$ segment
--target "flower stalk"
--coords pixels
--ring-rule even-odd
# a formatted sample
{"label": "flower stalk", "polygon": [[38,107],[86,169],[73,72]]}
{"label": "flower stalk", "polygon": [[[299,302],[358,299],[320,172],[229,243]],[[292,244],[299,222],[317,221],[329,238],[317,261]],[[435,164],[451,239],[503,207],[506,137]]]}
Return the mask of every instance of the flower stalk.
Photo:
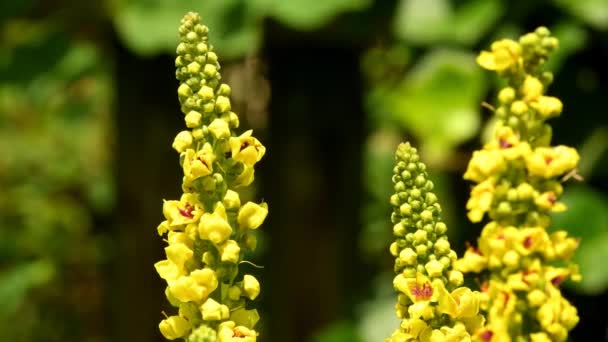
{"label": "flower stalk", "polygon": [[202,24],[199,14],[190,12],[183,17],[179,31],[181,41],[177,47],[176,76],[179,81],[178,95],[187,129],[178,133],[172,146],[180,155],[180,164],[183,170],[182,195],[180,199],[163,201],[163,214],[165,219],[158,227],[158,232],[168,244],[165,250],[167,258],[154,264],[158,274],[167,281],[166,296],[172,306],[178,309],[177,314],[167,317],[159,323],[159,328],[164,337],[171,340],[180,339],[191,342],[254,342],[259,334],[253,329],[260,317],[251,304],[260,294],[260,285],[255,276],[239,272],[239,266],[244,260],[245,253],[256,248],[256,237],[252,232],[260,227],[269,212],[266,203],[242,203],[237,189],[251,184],[254,179],[254,166],[265,155],[265,148],[252,134],[251,129],[237,136],[235,131],[239,125],[239,117],[231,110],[230,87],[221,81],[220,66],[217,55],[208,41],[208,28]]}
{"label": "flower stalk", "polygon": [[389,199],[394,209],[391,218],[394,225],[393,232],[396,239],[390,246],[390,252],[395,258],[395,276],[393,284],[398,293],[396,312],[401,321],[400,327],[386,341],[395,342],[418,341],[470,341],[472,336],[483,324],[483,318],[479,313],[479,293],[463,286],[463,273],[453,269],[453,264],[457,259],[457,255],[451,248],[446,235],[447,226],[441,219],[441,208],[433,191],[433,184],[428,178],[425,164],[421,162],[416,150],[409,143],[399,144],[395,157],[396,161],[393,178],[395,194]]}
{"label": "flower stalk", "polygon": [[487,319],[487,325],[477,333],[477,339],[485,342],[506,341],[566,341],[569,332],[578,322],[577,310],[562,295],[559,285],[567,279],[580,280],[577,266],[571,260],[578,243],[577,239],[568,236],[565,231],[547,232],[551,225],[551,213],[566,210],[566,206],[558,200],[563,191],[562,177],[575,171],[580,156],[574,148],[561,145],[551,146],[552,131],[546,120],[561,115],[563,105],[558,98],[546,95],[546,90],[554,78],[552,74],[542,70],[543,64],[559,44],[546,28],[540,27],[536,31],[524,35],[517,41],[506,39],[493,43],[490,51],[483,51],[476,60],[481,67],[495,72],[507,81],[507,85],[498,92],[498,105],[494,112],[497,120],[493,137],[480,151],[475,151],[463,178],[475,182],[467,206],[469,220],[480,223],[486,215],[490,220],[484,227],[476,247],[469,247],[463,258],[456,262],[455,268],[465,273],[474,273],[480,282],[482,291],[481,309]]}

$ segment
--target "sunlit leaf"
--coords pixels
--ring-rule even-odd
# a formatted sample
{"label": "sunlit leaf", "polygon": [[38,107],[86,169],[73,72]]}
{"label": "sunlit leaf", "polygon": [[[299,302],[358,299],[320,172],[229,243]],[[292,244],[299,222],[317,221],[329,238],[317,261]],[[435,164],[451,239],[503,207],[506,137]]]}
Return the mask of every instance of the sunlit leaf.
{"label": "sunlit leaf", "polygon": [[330,324],[312,338],[312,342],[360,342],[361,340],[357,334],[356,326],[353,323],[345,321],[338,321]]}
{"label": "sunlit leaf", "polygon": [[13,266],[10,270],[0,273],[0,302],[3,304],[0,307],[0,318],[4,318],[9,315],[11,315],[24,300],[30,290],[35,287],[40,286],[50,281],[53,276],[55,271],[52,264],[47,261],[41,260],[40,261],[26,262]]}
{"label": "sunlit leaf", "polygon": [[386,91],[382,95],[371,99],[370,108],[373,112],[378,110],[392,115],[395,121],[400,123],[407,130],[413,133],[420,141],[420,145],[428,163],[438,163],[446,159],[455,146],[470,138],[478,131],[480,121],[478,111],[484,83],[481,71],[474,63],[474,57],[471,53],[451,50],[438,50],[425,55],[396,87]]}
{"label": "sunlit leaf", "polygon": [[474,44],[497,21],[503,9],[499,0],[470,0],[455,8],[451,4],[449,0],[401,0],[398,5],[394,26],[397,37],[409,42],[419,44],[432,44],[440,42],[452,42],[462,44]]}
{"label": "sunlit leaf", "polygon": [[200,13],[204,24],[208,26],[215,46],[222,56],[229,58],[242,56],[246,53],[257,49],[260,39],[261,19],[257,10],[250,2],[239,0],[208,0],[204,1],[190,0],[175,1],[171,0],[116,0],[114,20],[118,31],[128,47],[141,54],[149,55],[173,51],[178,40],[178,35],[175,28],[179,23],[184,14],[189,11],[196,11]]}
{"label": "sunlit leaf", "polygon": [[397,37],[415,43],[430,43],[438,41],[444,37],[445,28],[448,24],[451,14],[451,8],[448,0],[401,0],[398,5],[394,25],[394,29]]}
{"label": "sunlit leaf", "polygon": [[608,288],[608,264],[600,261],[608,260],[608,198],[586,186],[567,187],[562,200],[569,206],[566,212],[554,214],[554,229],[563,229],[568,231],[570,235],[581,238],[580,245],[573,260],[579,265],[583,278],[581,282],[572,284],[576,289],[589,294],[597,294]]}
{"label": "sunlit leaf", "polygon": [[594,26],[599,29],[604,30],[608,29],[608,2],[604,0],[554,0],[554,2],[575,16],[580,18],[589,24]]}
{"label": "sunlit leaf", "polygon": [[394,309],[397,297],[392,285],[392,279],[394,274],[387,272],[379,274],[374,281],[374,297],[360,306],[359,310],[360,323],[358,327],[359,334],[362,342],[371,342],[384,341],[400,325]]}
{"label": "sunlit leaf", "polygon": [[326,0],[320,1],[298,0],[254,0],[265,5],[262,6],[267,9],[268,15],[277,19],[287,25],[300,30],[312,30],[318,28],[327,23],[341,13],[361,10],[366,8],[371,4],[371,0]]}

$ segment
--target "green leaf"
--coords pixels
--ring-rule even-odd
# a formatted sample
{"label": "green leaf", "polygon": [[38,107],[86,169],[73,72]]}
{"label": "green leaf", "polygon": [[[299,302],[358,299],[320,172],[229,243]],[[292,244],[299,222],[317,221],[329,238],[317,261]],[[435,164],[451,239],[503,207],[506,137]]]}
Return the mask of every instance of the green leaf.
{"label": "green leaf", "polygon": [[426,159],[429,164],[444,162],[454,147],[475,135],[479,128],[480,120],[478,112],[484,86],[482,71],[474,64],[474,57],[471,53],[452,50],[436,50],[424,56],[404,79],[394,88],[387,92],[384,97],[375,99],[371,109],[392,113],[394,120],[413,133],[420,141],[420,146]]}
{"label": "green leaf", "polygon": [[261,20],[259,11],[249,2],[242,0],[208,0],[204,1],[192,0],[118,0],[115,7],[114,22],[118,32],[126,45],[139,54],[151,55],[174,50],[178,42],[177,28],[183,15],[189,11],[196,11],[200,13],[203,19],[203,23],[209,27],[210,33],[210,40],[224,58],[232,58],[239,57],[258,48],[261,34]]}
{"label": "green leaf", "polygon": [[12,314],[25,300],[29,290],[42,285],[50,281],[55,272],[53,265],[49,262],[44,260],[36,261],[18,264],[0,274],[0,302],[3,304],[0,307],[0,317],[4,318]]}
{"label": "green leaf", "polygon": [[273,17],[290,26],[299,30],[314,30],[326,24],[338,15],[344,12],[357,11],[367,8],[371,4],[371,0],[324,0],[320,1],[298,0],[255,0],[259,3],[264,5],[262,6],[267,9],[268,15]]}
{"label": "green leaf", "polygon": [[608,29],[608,1],[602,0],[553,0],[556,4],[564,9],[574,16],[578,17],[587,23],[601,30],[605,30]]}
{"label": "green leaf", "polygon": [[498,0],[477,0],[471,1],[464,4],[454,13],[446,30],[446,34],[449,40],[455,42],[467,45],[471,45],[477,42],[486,32],[492,28],[503,12],[502,3]]}
{"label": "green leaf", "polygon": [[372,299],[362,304],[358,310],[360,319],[358,330],[362,341],[371,342],[384,341],[399,326],[400,322],[395,313],[396,294],[392,285],[392,281],[394,274],[390,271],[378,274],[373,281],[373,287],[374,295]]}
{"label": "green leaf", "polygon": [[344,321],[337,321],[330,324],[324,329],[319,333],[312,338],[312,341],[319,342],[360,342],[361,340],[358,335],[355,325],[352,323]]}
{"label": "green leaf", "polygon": [[582,282],[572,284],[577,290],[589,294],[597,294],[608,288],[608,264],[600,261],[608,259],[608,198],[586,186],[567,187],[562,200],[568,206],[568,210],[562,213],[554,214],[554,226],[556,230],[563,229],[568,231],[570,236],[582,238],[579,247],[574,257],[574,262],[579,265],[582,276]]}
{"label": "green leaf", "polygon": [[398,6],[394,24],[394,30],[397,36],[406,41],[417,44],[434,44],[440,42],[450,42],[469,45],[474,43],[493,26],[502,12],[501,2],[497,0],[471,0],[454,9],[448,0],[401,0]]}
{"label": "green leaf", "polygon": [[432,43],[436,42],[444,37],[445,28],[448,24],[451,14],[450,3],[446,0],[401,0],[398,5],[394,25],[394,30],[398,38],[414,43]]}

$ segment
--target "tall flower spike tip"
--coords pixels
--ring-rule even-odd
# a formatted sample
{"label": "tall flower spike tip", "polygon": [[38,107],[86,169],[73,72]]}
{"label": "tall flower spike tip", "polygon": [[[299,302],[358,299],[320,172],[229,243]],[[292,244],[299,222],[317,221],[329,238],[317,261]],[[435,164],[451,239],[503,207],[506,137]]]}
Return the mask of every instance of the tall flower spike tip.
{"label": "tall flower spike tip", "polygon": [[396,164],[393,170],[394,193],[390,199],[393,209],[391,220],[394,225],[393,232],[396,239],[390,246],[390,252],[395,258],[395,276],[393,284],[398,293],[397,316],[403,321],[386,342],[419,341],[470,341],[471,337],[483,324],[483,318],[479,313],[479,293],[462,286],[464,274],[451,268],[457,258],[456,254],[451,248],[446,235],[447,227],[441,219],[441,208],[433,191],[433,184],[428,178],[425,165],[421,162],[416,150],[409,143],[399,144],[395,157]]}
{"label": "tall flower spike tip", "polygon": [[564,341],[579,319],[575,308],[562,296],[559,286],[566,278],[580,279],[577,266],[570,262],[579,240],[567,236],[566,231],[546,232],[551,224],[550,213],[565,210],[565,205],[558,200],[563,190],[560,177],[574,171],[579,159],[577,151],[565,145],[551,146],[551,128],[545,121],[562,113],[562,103],[558,98],[546,95],[546,90],[554,76],[542,69],[543,64],[558,45],[557,39],[551,36],[548,29],[542,27],[521,37],[517,41],[506,39],[493,43],[490,51],[482,51],[476,62],[483,68],[494,71],[507,80],[507,85],[498,92],[498,105],[495,111],[497,122],[493,139],[480,150],[474,153],[463,178],[475,182],[467,206],[469,220],[480,223],[486,215],[490,220],[483,229],[476,248],[470,247],[456,264],[455,268],[465,273],[478,273],[484,295],[481,308],[488,320],[486,328],[478,334],[477,339],[485,342],[496,341]]}
{"label": "tall flower spike tip", "polygon": [[190,342],[254,342],[258,334],[254,329],[259,317],[251,303],[260,293],[260,284],[254,276],[240,273],[238,265],[243,261],[244,252],[255,249],[256,239],[252,232],[262,224],[269,212],[266,203],[241,203],[237,188],[249,185],[254,180],[254,165],[264,156],[265,148],[248,130],[238,136],[234,131],[239,125],[239,118],[231,109],[229,85],[221,82],[220,65],[216,54],[208,41],[208,28],[202,24],[199,14],[189,13],[183,17],[179,31],[181,41],[177,47],[176,76],[180,84],[177,92],[187,129],[178,133],[172,146],[180,155],[180,163],[184,173],[182,187],[184,193],[179,200],[164,200],[163,211],[165,219],[158,227],[158,233],[166,238],[168,245],[165,249],[167,259],[155,263],[159,276],[167,281],[166,296],[178,313],[160,321],[159,328],[164,337],[171,340],[180,339]]}

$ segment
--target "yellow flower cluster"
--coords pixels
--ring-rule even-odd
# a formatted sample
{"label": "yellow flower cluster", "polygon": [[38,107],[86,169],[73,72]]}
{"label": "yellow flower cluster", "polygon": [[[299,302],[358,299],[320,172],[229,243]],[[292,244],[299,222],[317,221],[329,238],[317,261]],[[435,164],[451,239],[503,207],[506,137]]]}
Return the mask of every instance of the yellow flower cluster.
{"label": "yellow flower cluster", "polygon": [[245,309],[260,294],[260,284],[253,275],[239,273],[238,266],[245,252],[255,249],[256,239],[252,232],[262,224],[268,213],[267,205],[250,202],[242,204],[236,188],[249,185],[254,180],[254,165],[264,156],[265,148],[249,131],[237,136],[233,131],[240,124],[237,115],[231,110],[229,85],[221,83],[220,67],[217,56],[208,42],[208,30],[197,13],[188,13],[182,20],[179,30],[181,41],[177,48],[176,75],[179,81],[178,96],[188,129],[177,134],[172,147],[180,154],[180,162],[184,173],[182,187],[184,193],[179,200],[164,201],[163,212],[165,219],[158,227],[158,233],[165,236],[168,245],[165,249],[167,259],[154,264],[158,274],[167,281],[166,296],[171,304],[178,308],[178,314],[165,318],[158,326],[164,337],[171,340],[181,338],[190,342],[251,342],[256,340],[257,332],[253,329],[259,318],[256,309]]}
{"label": "yellow flower cluster", "polygon": [[456,262],[455,268],[465,273],[480,273],[482,295],[481,308],[487,319],[487,325],[477,333],[476,339],[484,342],[533,341],[566,341],[569,332],[578,322],[577,310],[562,295],[558,285],[568,278],[575,280],[580,278],[577,267],[570,261],[579,242],[564,231],[546,232],[551,224],[550,213],[567,209],[558,199],[563,190],[559,177],[574,171],[579,159],[578,151],[566,146],[550,146],[552,128],[544,121],[561,114],[562,104],[559,99],[544,94],[552,79],[551,73],[541,71],[541,66],[558,43],[546,28],[542,27],[533,32],[520,37],[519,41],[502,40],[491,45],[491,51],[483,51],[476,60],[483,68],[495,71],[509,82],[498,94],[499,105],[494,112],[498,118],[493,139],[480,150],[474,153],[463,178],[476,182],[467,205],[468,217],[473,222],[480,222],[486,213],[490,220],[483,229],[476,248],[470,247],[462,258]]}
{"label": "yellow flower cluster", "polygon": [[402,320],[400,326],[386,342],[421,341],[425,342],[462,341],[471,341],[473,334],[483,326],[484,319],[479,312],[479,292],[474,292],[465,287],[460,287],[463,283],[463,274],[452,267],[457,258],[456,254],[451,248],[446,235],[447,227],[441,220],[441,208],[433,191],[433,183],[427,178],[426,167],[419,159],[416,149],[406,143],[400,145],[396,152],[396,164],[393,179],[395,194],[389,199],[394,209],[392,214],[393,230],[396,241],[391,244],[390,251],[395,258],[395,270],[397,274],[393,282],[394,288],[398,291],[397,316]]}

